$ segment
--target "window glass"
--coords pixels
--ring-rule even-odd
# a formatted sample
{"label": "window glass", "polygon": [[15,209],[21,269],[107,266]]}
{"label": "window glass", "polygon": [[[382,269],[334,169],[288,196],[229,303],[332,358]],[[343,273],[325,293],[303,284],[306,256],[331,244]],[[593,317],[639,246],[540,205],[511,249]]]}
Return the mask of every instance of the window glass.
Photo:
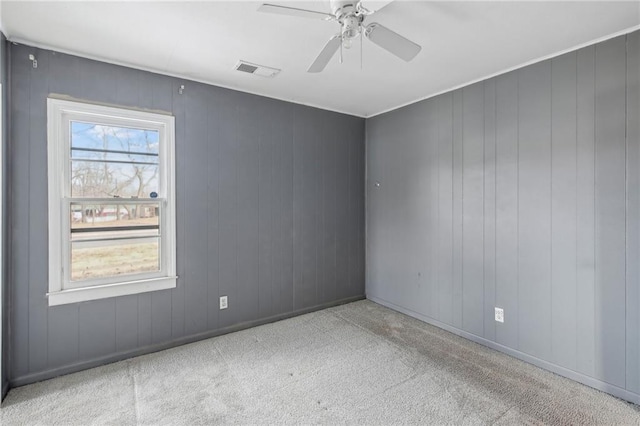
{"label": "window glass", "polygon": [[148,198],[152,192],[158,193],[159,173],[159,132],[155,130],[135,129],[72,121],[70,150],[71,168],[71,195],[75,198],[89,197],[98,198],[120,197],[125,198]]}
{"label": "window glass", "polygon": [[133,203],[113,204],[109,203],[73,202],[70,208],[70,226],[72,239],[81,239],[83,235],[99,232],[117,232],[122,233],[126,236],[147,236],[158,235],[160,220],[160,205],[156,203]]}
{"label": "window glass", "polygon": [[77,241],[71,243],[71,281],[77,281],[95,278],[111,277],[126,274],[135,274],[160,270],[159,242],[157,237],[151,238],[106,239],[100,240]]}

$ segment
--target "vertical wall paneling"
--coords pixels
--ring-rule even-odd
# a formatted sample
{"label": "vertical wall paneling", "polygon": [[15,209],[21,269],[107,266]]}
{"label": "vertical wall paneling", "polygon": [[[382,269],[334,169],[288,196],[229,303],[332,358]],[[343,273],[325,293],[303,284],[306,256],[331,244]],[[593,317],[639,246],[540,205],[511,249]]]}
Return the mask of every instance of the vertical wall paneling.
{"label": "vertical wall paneling", "polygon": [[462,90],[457,90],[453,92],[453,168],[452,172],[453,176],[453,310],[453,325],[459,329],[463,329],[463,319],[464,315],[462,303],[463,291],[463,202],[463,135],[462,131],[463,115],[463,102]]}
{"label": "vertical wall paneling", "polygon": [[479,336],[484,335],[484,187],[484,86],[481,82],[463,89],[463,128],[462,132],[463,144],[463,190],[462,195],[463,229],[462,253],[463,261],[462,284],[463,293],[462,298],[464,316],[463,321],[463,329]]}
{"label": "vertical wall paneling", "polygon": [[[275,176],[274,185],[277,195],[273,216],[275,243],[273,250],[274,291],[272,298],[274,312],[288,312],[294,310],[293,293],[294,284],[293,267],[294,250],[293,215],[293,188],[294,184],[293,163],[293,152],[294,138],[292,126],[277,125],[274,123],[292,122],[294,118],[293,108],[288,104],[278,103],[276,108],[277,114],[274,118],[273,132],[276,143],[273,155]],[[336,223],[343,223],[336,217]]]}
{"label": "vertical wall paneling", "polygon": [[220,188],[219,171],[219,147],[220,141],[217,134],[217,129],[221,126],[219,110],[210,106],[219,100],[219,93],[207,91],[207,122],[206,137],[207,203],[206,209],[207,213],[206,223],[207,229],[207,249],[209,255],[207,261],[207,329],[215,329],[219,327],[219,270],[220,266],[219,227],[219,192]]}
{"label": "vertical wall paneling", "polygon": [[626,91],[627,107],[626,111],[627,165],[627,252],[626,266],[627,270],[626,285],[627,320],[626,329],[626,385],[629,390],[640,394],[640,273],[639,269],[640,257],[640,230],[638,218],[640,217],[640,73],[640,32],[635,32],[627,36],[627,78]]}
{"label": "vertical wall paneling", "polygon": [[208,275],[209,252],[207,231],[209,219],[207,182],[208,170],[208,124],[210,119],[207,104],[207,93],[204,89],[204,85],[192,83],[186,85],[183,94],[186,103],[185,112],[185,146],[184,157],[185,163],[189,165],[184,171],[184,180],[189,183],[183,188],[186,207],[189,213],[185,218],[184,224],[185,228],[184,253],[185,258],[184,269],[181,273],[184,289],[185,305],[190,308],[185,310],[185,334],[193,334],[200,333],[206,330],[208,325],[208,311],[207,307],[209,286]]}
{"label": "vertical wall paneling", "polygon": [[350,154],[349,158],[352,165],[351,172],[349,177],[350,187],[349,197],[351,202],[351,214],[352,216],[350,228],[352,232],[348,240],[356,247],[355,254],[350,260],[353,264],[353,271],[351,276],[348,297],[357,297],[362,290],[361,286],[365,281],[366,256],[365,251],[365,230],[366,210],[364,194],[366,190],[364,178],[366,171],[366,159],[364,154],[365,150],[365,130],[364,125],[356,121],[352,120],[347,121],[342,117],[349,129]]}
{"label": "vertical wall paneling", "polygon": [[[259,208],[258,239],[258,269],[259,285],[258,289],[259,315],[263,317],[269,316],[272,311],[272,294],[274,283],[274,276],[272,264],[273,229],[271,225],[273,218],[273,205],[276,199],[274,188],[274,179],[273,154],[275,150],[275,141],[272,128],[271,131],[258,135],[258,159],[259,179],[258,204]],[[275,122],[271,116],[271,110],[266,104],[262,109],[269,123]]]}
{"label": "vertical wall paneling", "polygon": [[[11,236],[8,266],[11,286],[10,381],[15,385],[49,377],[64,369],[78,369],[90,362],[121,358],[123,354],[144,351],[255,322],[364,295],[364,123],[363,119],[57,53],[16,45],[8,47],[17,60],[12,61],[12,123],[9,182],[13,199],[8,206]],[[46,232],[47,227],[46,172],[46,98],[52,93],[98,102],[173,113],[176,126],[176,165],[177,285],[175,289],[51,307],[47,305]],[[229,296],[229,309],[220,310],[218,305],[220,295]],[[39,68],[33,70],[28,54],[37,53]]]}
{"label": "vertical wall paneling", "polygon": [[577,347],[576,300],[577,289],[576,272],[576,249],[577,230],[576,221],[577,195],[576,106],[576,53],[573,52],[552,60],[552,102],[551,106],[552,134],[551,194],[552,224],[551,268],[552,330],[552,358],[554,362],[572,369],[576,368]]}
{"label": "vertical wall paneling", "polygon": [[509,347],[518,348],[518,226],[518,77],[516,71],[496,78],[496,231],[496,277],[495,306],[504,309],[505,323],[496,324],[496,342]]}
{"label": "vertical wall paneling", "polygon": [[[404,188],[397,188],[394,184],[394,190],[402,190],[406,197],[404,215],[408,224],[412,224],[409,228],[399,227],[398,231],[402,231],[399,241],[399,247],[405,246],[397,255],[409,257],[408,267],[405,272],[407,289],[410,309],[423,310],[431,315],[430,292],[430,271],[432,267],[430,255],[431,225],[433,218],[433,212],[430,205],[431,187],[431,180],[429,138],[429,126],[419,128],[402,142],[406,148],[402,154],[403,160],[408,167],[397,175],[405,183]],[[407,113],[407,125],[412,127],[419,122],[431,122],[430,110],[431,105],[430,101],[413,106]],[[418,173],[410,173],[415,169]]]}
{"label": "vertical wall paneling", "polygon": [[437,282],[439,266],[438,257],[438,224],[439,208],[438,203],[439,199],[438,195],[439,187],[439,173],[438,166],[439,162],[438,151],[439,146],[438,142],[439,136],[438,112],[436,99],[432,99],[426,103],[427,107],[426,116],[427,128],[425,134],[425,138],[427,161],[428,173],[425,174],[428,180],[426,185],[427,193],[428,218],[427,237],[427,256],[425,266],[428,268],[422,272],[426,279],[422,286],[423,296],[421,299],[425,302],[430,316],[438,318],[438,282]]}
{"label": "vertical wall paneling", "polygon": [[438,232],[437,245],[437,254],[438,274],[436,279],[438,300],[438,319],[444,323],[449,324],[453,323],[453,224],[453,98],[451,94],[441,95],[436,99],[438,114],[437,166],[438,174],[438,219],[437,228]]}
{"label": "vertical wall paneling", "polygon": [[[123,106],[132,107],[136,107],[140,105],[138,84],[140,77],[132,78],[127,69],[118,67],[115,69],[116,89],[116,97]],[[68,89],[63,90],[59,93],[68,93]],[[67,61],[60,61],[61,65],[64,65]],[[53,55],[52,58],[59,57],[58,55]],[[142,70],[138,72],[142,75]],[[170,91],[168,95],[172,95]]]}
{"label": "vertical wall paneling", "polygon": [[[427,204],[428,181],[426,167],[420,168],[424,163],[427,152],[421,150],[425,148],[424,137],[425,129],[421,128],[402,139],[395,142],[404,148],[398,152],[398,159],[410,167],[403,170],[395,170],[384,179],[382,195],[387,196],[394,194],[393,198],[398,200],[400,208],[389,210],[388,214],[394,216],[392,233],[390,235],[394,240],[394,255],[400,263],[402,258],[407,258],[404,262],[404,268],[396,267],[397,277],[403,281],[396,283],[398,290],[402,289],[406,305],[409,309],[416,310],[421,309],[425,310],[429,307],[420,299],[421,287],[428,279],[422,275],[426,270],[428,237],[426,233],[428,227],[422,223],[428,223],[430,213]],[[408,109],[402,121],[401,127],[414,125],[418,122],[425,119],[426,113],[426,102]],[[408,170],[418,170],[416,174],[410,174]],[[402,222],[411,225],[407,227],[401,226]]]}
{"label": "vertical wall paneling", "polygon": [[590,376],[595,376],[595,212],[595,129],[594,125],[595,109],[595,45],[577,51],[577,97],[576,114],[577,144],[576,215],[576,322],[577,326],[576,339],[576,370]]}
{"label": "vertical wall paneling", "polygon": [[79,80],[75,82],[79,87],[79,93],[85,94],[85,96],[99,96],[107,99],[102,102],[114,103],[117,92],[117,74],[113,73],[114,66],[110,64],[103,66],[99,62],[91,61],[79,61],[78,65],[80,69]]}
{"label": "vertical wall paneling", "polygon": [[526,353],[547,359],[551,352],[551,207],[550,199],[551,179],[551,61],[545,61],[519,70],[519,136],[518,214],[519,268],[518,309],[520,330],[519,337],[519,349]]}
{"label": "vertical wall paneling", "polygon": [[[28,189],[29,209],[23,213],[28,216],[29,224],[29,313],[29,363],[30,369],[43,369],[47,367],[47,358],[48,352],[46,347],[48,328],[47,301],[46,296],[47,288],[47,270],[40,267],[47,256],[47,246],[41,243],[48,230],[47,209],[31,208],[39,204],[39,198],[46,197],[47,177],[47,141],[46,108],[45,103],[31,103],[29,105],[29,114],[31,125],[29,136],[29,184]],[[30,96],[36,98],[45,98],[48,93],[49,60],[51,56],[45,53],[36,52],[36,57],[40,58],[36,69],[31,69],[32,76],[29,87]]]}
{"label": "vertical wall paneling", "polygon": [[294,182],[294,245],[300,249],[294,252],[294,308],[298,309],[312,304],[312,294],[315,290],[316,265],[315,260],[315,247],[313,243],[315,214],[312,204],[314,198],[312,177],[315,166],[312,150],[315,134],[309,111],[301,111],[296,114],[294,139],[302,142],[294,146],[294,176],[299,177]]}
{"label": "vertical wall paneling", "polygon": [[151,317],[152,321],[151,328],[151,343],[159,343],[169,341],[171,338],[172,325],[171,300],[171,291],[163,291],[152,294],[151,301]]}
{"label": "vertical wall paneling", "polygon": [[240,317],[252,320],[258,318],[259,311],[258,302],[258,232],[259,200],[258,196],[259,186],[259,154],[258,147],[259,129],[261,121],[260,112],[260,107],[264,100],[255,100],[256,106],[252,106],[250,102],[244,102],[243,107],[238,110],[239,120],[242,125],[237,127],[238,137],[236,142],[238,147],[237,192],[238,211],[236,213],[238,217],[237,240],[238,257],[237,282],[237,295],[235,301]]}
{"label": "vertical wall paneling", "polygon": [[595,361],[596,377],[606,382],[621,387],[625,386],[625,293],[625,128],[625,114],[626,48],[625,37],[619,37],[596,45],[595,60],[595,200],[596,204],[595,231],[596,245],[595,258],[596,270],[595,283],[596,289],[595,344],[596,352]]}
{"label": "vertical wall paneling", "polygon": [[[29,186],[30,160],[29,156],[30,126],[30,80],[35,69],[26,69],[28,54],[33,51],[22,48],[12,49],[11,91],[12,95],[11,110],[12,123],[10,140],[11,148],[11,157],[10,180],[12,187],[18,189],[11,191],[13,213],[10,224],[11,230],[9,276],[9,283],[19,282],[23,285],[12,287],[9,293],[10,304],[13,314],[11,320],[12,334],[23,336],[20,340],[12,339],[10,343],[10,376],[29,374],[29,329],[30,317],[29,288],[30,276],[29,261],[30,256],[29,237],[29,214],[30,204]],[[25,165],[17,168],[17,164]]]}
{"label": "vertical wall paneling", "polygon": [[[136,310],[137,316],[137,323],[138,345],[143,346],[147,346],[151,344],[152,340],[152,312],[151,295],[143,293],[137,295],[137,306]],[[82,316],[82,309],[81,311],[80,310]],[[80,343],[82,346],[82,341]]]}
{"label": "vertical wall paneling", "polygon": [[[636,31],[368,119],[367,124],[367,297],[454,331],[626,399],[640,402],[640,130],[640,32]],[[416,265],[428,265],[433,257],[437,274],[426,276],[416,286]],[[504,308],[504,323],[494,322],[494,307]],[[435,136],[437,147],[429,146]]]}
{"label": "vertical wall paneling", "polygon": [[319,301],[322,303],[335,297],[336,291],[335,282],[336,284],[336,236],[337,232],[336,227],[337,223],[336,218],[337,206],[335,189],[338,182],[336,175],[336,144],[342,128],[327,128],[325,140],[328,142],[321,146],[322,150],[321,154],[323,175],[322,180],[323,185],[322,190],[322,233],[321,240],[322,259],[323,263],[321,267],[323,274],[323,280],[322,284],[319,288]]}
{"label": "vertical wall paneling", "polygon": [[[350,276],[349,275],[349,220],[344,220],[337,223],[336,248],[336,295],[338,299],[347,297]],[[350,151],[349,142],[350,135],[344,128],[337,137],[338,143],[336,157],[336,176],[340,185],[344,186],[344,182],[348,182],[350,162],[349,151]],[[346,191],[340,191],[336,193],[337,211],[337,216],[347,218],[350,204],[348,187]],[[294,168],[294,177],[299,175]],[[297,166],[295,159],[293,164]],[[294,214],[298,211],[299,210],[294,210]],[[299,220],[297,216],[295,220]]]}
{"label": "vertical wall paneling", "polygon": [[[152,89],[153,109],[164,111],[169,111],[172,109],[173,99],[173,85],[174,79],[170,77],[157,74],[152,74],[149,79]],[[122,72],[122,67],[114,67],[113,72]],[[144,77],[144,71],[139,74]]]}
{"label": "vertical wall paneling", "polygon": [[[121,352],[134,349],[138,346],[138,339],[137,316],[138,300],[137,295],[128,295],[116,299],[115,304],[115,319],[116,323],[115,327],[116,351]],[[52,365],[59,365],[60,361],[58,358]],[[172,330],[169,325],[169,332]],[[51,315],[49,320],[51,323]]]}
{"label": "vertical wall paneling", "polygon": [[496,337],[496,324],[494,315],[496,283],[496,164],[496,84],[495,80],[489,80],[484,83],[484,103],[483,107],[484,115],[484,190],[483,216],[484,220],[483,229],[484,277],[484,306],[483,310],[484,328],[484,338],[494,341]]}
{"label": "vertical wall paneling", "polygon": [[319,132],[318,143],[314,145],[315,155],[317,163],[317,173],[315,177],[318,208],[315,224],[316,240],[315,238],[316,268],[315,303],[320,303],[324,296],[324,291],[326,284],[326,271],[324,268],[326,254],[324,241],[325,239],[325,229],[326,221],[324,208],[325,204],[325,193],[324,193],[326,174],[326,159],[324,155],[325,147],[322,141],[329,140],[331,131],[324,123],[328,122],[328,116],[331,113],[322,111],[320,119],[321,125]]}
{"label": "vertical wall paneling", "polygon": [[93,359],[106,356],[115,352],[116,348],[115,333],[116,333],[115,320],[115,299],[104,299],[80,303],[79,308],[79,359]]}
{"label": "vertical wall paneling", "polygon": [[[218,175],[220,182],[226,182],[219,189],[219,205],[218,209],[219,225],[218,233],[219,237],[218,245],[219,253],[219,296],[227,296],[232,301],[237,300],[237,280],[238,258],[237,237],[238,219],[235,213],[238,209],[237,200],[237,186],[238,146],[236,142],[236,130],[238,126],[238,116],[235,107],[229,104],[226,98],[220,100],[220,123],[227,123],[226,127],[221,125],[217,130],[219,148]],[[233,324],[237,318],[235,309],[219,310],[219,326],[224,327]]]}
{"label": "vertical wall paneling", "polygon": [[[318,302],[318,289],[322,282],[321,271],[321,249],[319,241],[322,235],[322,169],[322,160],[319,155],[321,151],[321,145],[326,130],[324,125],[325,117],[325,111],[314,111],[310,117],[311,121],[312,136],[309,138],[305,153],[307,168],[304,199],[305,203],[305,217],[303,221],[306,234],[305,240],[303,244],[307,244],[306,271],[306,287],[300,298],[303,307],[312,306]],[[347,224],[350,218],[347,214]]]}

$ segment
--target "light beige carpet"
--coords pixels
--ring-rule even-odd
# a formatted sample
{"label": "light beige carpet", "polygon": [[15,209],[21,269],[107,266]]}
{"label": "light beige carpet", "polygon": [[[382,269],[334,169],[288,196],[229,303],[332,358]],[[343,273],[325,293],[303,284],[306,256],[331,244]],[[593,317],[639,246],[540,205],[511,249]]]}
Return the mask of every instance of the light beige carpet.
{"label": "light beige carpet", "polygon": [[0,410],[1,425],[44,424],[86,425],[91,424],[133,425],[138,424],[361,424],[365,425],[392,424],[581,424],[640,425],[640,407],[623,401],[463,339],[368,301],[361,301],[259,327],[11,390]]}

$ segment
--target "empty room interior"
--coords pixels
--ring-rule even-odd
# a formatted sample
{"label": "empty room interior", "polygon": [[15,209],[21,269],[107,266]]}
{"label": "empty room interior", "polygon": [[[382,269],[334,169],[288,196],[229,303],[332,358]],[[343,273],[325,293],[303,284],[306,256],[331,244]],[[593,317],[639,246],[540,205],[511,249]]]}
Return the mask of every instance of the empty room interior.
{"label": "empty room interior", "polygon": [[640,425],[640,1],[413,1],[409,0],[221,1],[0,1],[0,280],[1,425],[391,424],[464,425],[563,424]]}

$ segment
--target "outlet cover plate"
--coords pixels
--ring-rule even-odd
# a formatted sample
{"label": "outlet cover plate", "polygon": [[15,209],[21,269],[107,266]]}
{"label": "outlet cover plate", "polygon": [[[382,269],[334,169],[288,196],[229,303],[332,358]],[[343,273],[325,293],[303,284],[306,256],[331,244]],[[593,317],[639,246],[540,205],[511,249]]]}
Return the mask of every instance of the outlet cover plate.
{"label": "outlet cover plate", "polygon": [[219,302],[219,307],[222,311],[222,309],[227,309],[228,307],[228,296],[221,296]]}
{"label": "outlet cover plate", "polygon": [[501,308],[495,307],[495,321],[502,323],[504,323],[504,312],[503,308]]}

